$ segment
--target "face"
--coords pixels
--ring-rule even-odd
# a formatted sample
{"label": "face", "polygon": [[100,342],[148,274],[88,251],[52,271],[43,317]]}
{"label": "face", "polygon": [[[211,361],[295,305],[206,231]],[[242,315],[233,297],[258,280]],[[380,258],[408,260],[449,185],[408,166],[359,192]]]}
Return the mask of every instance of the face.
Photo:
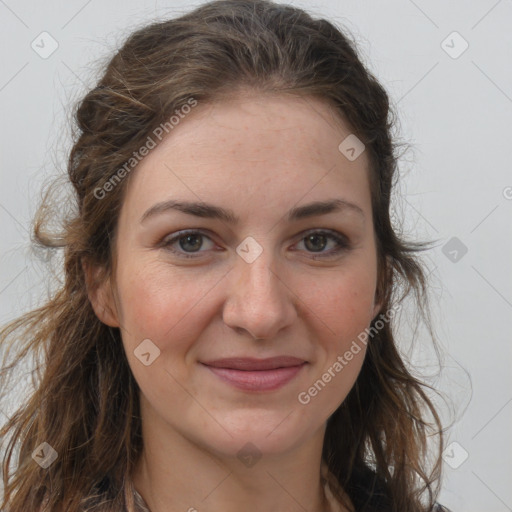
{"label": "face", "polygon": [[[360,342],[356,351],[353,343],[376,315],[377,261],[366,153],[351,162],[337,147],[352,131],[322,101],[310,98],[246,95],[210,105],[198,105],[133,171],[121,211],[117,230],[115,279],[110,283],[114,292],[111,317],[103,313],[102,321],[120,327],[129,364],[141,391],[141,403],[148,417],[212,452],[233,455],[249,441],[264,453],[277,454],[301,445],[323,430],[327,419],[344,400],[356,380],[366,351]],[[304,207],[318,202],[334,204],[329,208]],[[189,204],[203,202],[203,208]]]}

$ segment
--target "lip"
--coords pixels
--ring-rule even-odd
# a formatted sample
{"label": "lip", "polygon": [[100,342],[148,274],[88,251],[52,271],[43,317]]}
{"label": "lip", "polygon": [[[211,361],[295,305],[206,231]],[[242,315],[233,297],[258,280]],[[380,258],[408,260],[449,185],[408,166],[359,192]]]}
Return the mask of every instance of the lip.
{"label": "lip", "polygon": [[243,358],[230,358],[204,362],[202,364],[209,370],[222,380],[238,389],[246,391],[273,391],[282,387],[294,378],[302,369],[307,363],[305,360],[289,356],[281,356],[265,359]]}

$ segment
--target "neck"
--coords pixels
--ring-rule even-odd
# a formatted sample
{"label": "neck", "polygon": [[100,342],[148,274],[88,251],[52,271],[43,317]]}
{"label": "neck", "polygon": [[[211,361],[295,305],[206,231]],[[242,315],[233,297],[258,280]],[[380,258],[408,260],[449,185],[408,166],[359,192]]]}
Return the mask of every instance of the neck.
{"label": "neck", "polygon": [[142,428],[144,443],[144,449],[132,475],[133,484],[152,512],[186,511],[231,512],[242,510],[249,512],[265,510],[277,510],[285,512],[323,511],[329,510],[321,477],[321,454],[324,430],[317,433],[298,448],[285,454],[273,455],[264,455],[253,465],[245,465],[236,457],[230,457],[214,454],[205,447],[199,446],[154,415],[141,395]]}

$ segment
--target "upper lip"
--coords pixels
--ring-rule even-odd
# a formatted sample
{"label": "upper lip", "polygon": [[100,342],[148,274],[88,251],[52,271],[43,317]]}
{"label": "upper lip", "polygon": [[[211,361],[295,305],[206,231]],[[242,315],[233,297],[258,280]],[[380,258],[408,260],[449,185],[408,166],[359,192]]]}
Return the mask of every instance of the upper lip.
{"label": "upper lip", "polygon": [[306,361],[300,358],[289,356],[280,356],[263,359],[238,357],[234,358],[227,358],[201,362],[205,365],[214,367],[231,369],[249,371],[258,371],[269,370],[286,367],[298,366],[304,364]]}

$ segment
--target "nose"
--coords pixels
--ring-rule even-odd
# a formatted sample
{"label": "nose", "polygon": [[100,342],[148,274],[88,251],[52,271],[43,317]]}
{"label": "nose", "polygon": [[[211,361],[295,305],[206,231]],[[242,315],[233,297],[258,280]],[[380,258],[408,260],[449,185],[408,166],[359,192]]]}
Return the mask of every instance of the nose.
{"label": "nose", "polygon": [[264,251],[253,263],[248,263],[241,258],[237,262],[228,285],[227,298],[223,310],[223,319],[225,324],[239,332],[245,331],[258,340],[274,339],[280,331],[293,324],[297,316],[296,303],[296,296],[293,291],[283,278],[278,275],[277,271],[270,266],[270,258],[266,256],[268,252]]}

